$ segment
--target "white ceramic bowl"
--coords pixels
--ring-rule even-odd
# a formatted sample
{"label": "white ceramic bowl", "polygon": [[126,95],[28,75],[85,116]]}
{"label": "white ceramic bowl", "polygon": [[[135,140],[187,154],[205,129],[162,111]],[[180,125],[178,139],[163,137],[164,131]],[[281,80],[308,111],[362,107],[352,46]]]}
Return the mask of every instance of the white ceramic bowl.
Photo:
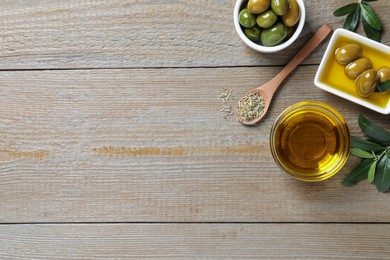
{"label": "white ceramic bowl", "polygon": [[[390,114],[390,92],[384,93],[374,93],[367,98],[360,97],[356,92],[355,87],[355,81],[346,78],[344,74],[344,66],[337,63],[334,56],[336,48],[345,43],[351,42],[360,44],[363,48],[363,52],[362,56],[373,59],[372,61],[374,70],[382,66],[390,66],[390,47],[372,40],[353,32],[341,28],[334,31],[316,74],[314,81],[315,85],[320,88],[343,98],[383,114]],[[380,60],[379,64],[375,60]]]}
{"label": "white ceramic bowl", "polygon": [[239,23],[239,13],[243,8],[244,3],[248,3],[248,0],[237,0],[234,9],[234,22],[235,28],[239,36],[247,46],[259,52],[266,53],[274,53],[282,50],[286,48],[292,44],[298,37],[302,31],[305,21],[306,16],[305,7],[303,0],[296,0],[299,6],[300,10],[300,18],[296,29],[293,35],[287,40],[278,45],[269,47],[258,44],[254,42],[247,38],[243,31],[241,26]]}

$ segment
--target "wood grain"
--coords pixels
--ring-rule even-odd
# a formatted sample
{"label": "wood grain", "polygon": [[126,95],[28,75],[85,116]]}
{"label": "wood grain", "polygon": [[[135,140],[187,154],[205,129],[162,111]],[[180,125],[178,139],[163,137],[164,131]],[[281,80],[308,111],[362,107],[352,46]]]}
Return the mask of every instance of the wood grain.
{"label": "wood grain", "polygon": [[358,162],[352,157],[341,173],[325,182],[313,184],[302,183],[288,178],[274,163],[269,148],[269,131],[278,114],[289,105],[305,99],[317,99],[332,105],[344,115],[351,129],[352,134],[361,135],[356,121],[358,114],[362,113],[387,129],[390,128],[388,117],[348,102],[314,87],[312,83],[317,66],[307,66],[296,69],[277,92],[267,118],[258,127],[243,127],[232,115],[227,118],[219,111],[223,104],[218,98],[223,88],[231,89],[234,97],[225,104],[231,106],[247,89],[266,81],[281,68],[250,68],[99,70],[1,72],[0,148],[0,223],[37,222],[125,222],[130,221],[147,222],[172,221],[176,222],[241,221],[279,222],[308,221],[364,222],[389,221],[390,199],[387,195],[376,192],[375,187],[364,182],[353,188],[342,188],[341,179]]}
{"label": "wood grain", "polygon": [[[389,117],[376,113],[315,88],[313,79],[327,44],[326,42],[289,76],[274,97],[274,101],[265,120],[258,127],[245,127],[238,123],[229,110],[244,92],[271,79],[303,45],[315,30],[326,22],[335,29],[342,26],[344,19],[333,17],[332,12],[346,2],[341,0],[322,1],[305,0],[307,18],[304,30],[297,43],[276,55],[256,53],[243,44],[234,29],[232,12],[236,0],[196,1],[172,0],[157,1],[133,0],[2,0],[0,13],[0,259],[183,259],[187,258],[222,259],[384,259],[389,258],[390,210],[389,195],[380,193],[366,181],[352,188],[344,188],[340,182],[359,160],[351,156],[341,172],[327,181],[319,183],[305,183],[293,180],[281,171],[274,162],[269,149],[269,133],[273,122],[287,106],[303,100],[320,100],[336,108],[345,118],[353,135],[362,135],[356,121],[360,112],[390,131]],[[390,1],[370,2],[384,25],[381,42],[390,45]],[[224,90],[232,90],[232,97],[225,103],[218,98]]]}
{"label": "wood grain", "polygon": [[362,225],[354,224],[341,225],[337,224],[188,224],[97,224],[82,225],[32,225],[0,226],[0,257],[6,259],[165,259],[315,259],[388,259],[390,251],[388,246],[390,225],[366,224]]}
{"label": "wood grain", "polygon": [[[333,0],[324,2],[315,0],[306,0],[307,18],[305,27],[300,40],[290,49],[276,54],[259,54],[246,47],[235,31],[233,23],[233,14],[234,0],[205,1],[201,0],[191,2],[180,0],[157,1],[113,0],[100,1],[90,0],[80,0],[64,1],[59,0],[15,1],[3,1],[0,13],[0,69],[97,68],[190,67],[239,66],[268,65],[283,65],[300,49],[311,34],[324,23],[328,23],[334,28],[342,27],[344,19],[333,17],[332,12],[346,3],[342,0]],[[381,42],[390,44],[390,34],[387,26],[390,22],[390,5],[388,1],[379,1],[371,3],[385,26]],[[326,42],[321,48],[322,52],[315,54],[304,63],[308,64],[319,63],[326,46]]]}

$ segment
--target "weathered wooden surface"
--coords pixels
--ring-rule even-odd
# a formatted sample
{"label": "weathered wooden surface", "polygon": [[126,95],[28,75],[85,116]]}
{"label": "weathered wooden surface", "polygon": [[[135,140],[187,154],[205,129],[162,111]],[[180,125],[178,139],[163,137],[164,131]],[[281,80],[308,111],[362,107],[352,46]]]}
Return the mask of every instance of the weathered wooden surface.
{"label": "weathered wooden surface", "polygon": [[[303,43],[307,36],[324,23],[329,23],[334,29],[343,24],[343,19],[333,17],[332,12],[346,3],[342,0],[320,1],[315,0],[305,1],[307,12],[306,25],[301,40],[292,48],[277,54],[261,55],[249,49],[243,44],[235,31],[233,23],[233,14],[234,0],[205,1],[203,0],[193,1],[174,0],[162,1],[108,0],[103,1],[87,0],[64,1],[60,0],[28,1],[3,1],[0,13],[0,44],[1,48],[0,59],[0,69],[84,68],[103,68],[176,67],[200,66],[204,67],[225,66],[266,65],[283,65]],[[372,3],[385,25],[389,23],[390,7],[387,0]],[[324,45],[320,50],[305,62],[319,62],[325,47]],[[383,36],[382,42],[390,43],[390,35],[387,31]]]}
{"label": "weathered wooden surface", "polygon": [[[276,95],[269,116],[257,127],[243,127],[230,115],[226,120],[219,110],[224,105],[218,98],[222,88],[234,89],[233,97],[238,97],[250,86],[264,82],[280,68],[167,69],[153,70],[24,71],[0,73],[2,90],[0,118],[3,122],[0,129],[1,190],[2,198],[0,205],[2,222],[133,221],[384,221],[390,221],[388,212],[390,208],[389,197],[376,192],[374,187],[366,183],[347,189],[341,186],[342,173],[324,183],[308,184],[289,179],[274,163],[269,148],[269,131],[274,120],[286,106],[305,99],[321,100],[337,108],[346,118],[353,134],[361,135],[356,119],[361,112],[385,126],[390,127],[386,117],[342,100],[313,86],[311,81],[317,66],[301,67],[289,77]],[[351,170],[352,162],[344,171]],[[235,105],[233,99],[227,105]]]}
{"label": "weathered wooden surface", "polygon": [[[302,100],[318,100],[332,105],[345,117],[353,135],[362,135],[356,121],[360,112],[390,131],[389,116],[379,114],[320,90],[314,86],[313,79],[326,46],[326,42],[288,77],[275,96],[269,114],[261,124],[255,127],[243,127],[233,116],[220,111],[224,105],[218,97],[224,89],[232,90],[232,97],[225,105],[231,107],[245,91],[271,79],[317,27],[327,22],[336,28],[341,26],[343,19],[331,17],[332,10],[346,3],[342,1],[305,1],[308,18],[302,40],[293,47],[276,55],[258,54],[244,46],[234,31],[232,16],[234,1],[106,1],[2,1],[0,18],[0,258],[31,259],[53,259],[57,256],[71,259],[112,258],[257,258],[364,258],[388,258],[390,196],[376,191],[374,186],[365,181],[352,188],[342,187],[341,180],[358,161],[351,156],[342,172],[322,183],[302,183],[289,178],[274,163],[269,148],[269,132],[275,118],[288,106]],[[384,0],[371,3],[385,24],[382,42],[389,44],[390,2]]]}
{"label": "weathered wooden surface", "polygon": [[388,259],[390,251],[388,244],[390,237],[390,227],[387,223],[382,225],[374,224],[266,224],[135,224],[131,225],[121,224],[72,224],[70,225],[34,225],[6,226],[0,227],[0,257],[7,259],[62,259],[181,259],[185,258],[198,259],[353,259]]}

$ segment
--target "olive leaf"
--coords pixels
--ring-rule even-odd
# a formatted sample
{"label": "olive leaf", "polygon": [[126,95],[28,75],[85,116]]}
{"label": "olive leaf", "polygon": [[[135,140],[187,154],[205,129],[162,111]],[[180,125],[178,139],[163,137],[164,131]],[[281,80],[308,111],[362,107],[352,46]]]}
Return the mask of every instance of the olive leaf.
{"label": "olive leaf", "polygon": [[367,37],[371,39],[379,42],[380,40],[382,24],[378,16],[373,9],[367,2],[373,2],[378,0],[358,0],[357,3],[353,3],[347,4],[335,10],[332,14],[336,17],[341,17],[347,15],[343,24],[343,28],[351,31],[356,31],[357,26],[361,20],[363,27],[365,33]]}
{"label": "olive leaf", "polygon": [[363,16],[362,22],[363,28],[365,33],[367,37],[375,41],[379,42],[381,37],[380,31],[378,30],[376,30],[369,25],[367,21],[366,21]]}
{"label": "olive leaf", "polygon": [[389,132],[377,125],[368,120],[367,118],[362,115],[360,115],[358,119],[358,123],[361,129],[366,135],[374,140],[381,142],[385,145],[390,145],[390,132]]}
{"label": "olive leaf", "polygon": [[369,183],[372,183],[374,181],[375,177],[376,166],[378,161],[376,160],[374,160],[370,167],[368,171],[368,179]]}
{"label": "olive leaf", "polygon": [[333,14],[335,17],[339,17],[344,16],[353,12],[354,12],[357,7],[359,7],[359,4],[357,3],[351,3],[339,8],[333,12]]}
{"label": "olive leaf", "polygon": [[375,184],[377,188],[380,192],[385,192],[389,190],[390,188],[390,159],[387,155],[383,155],[379,160],[377,164],[377,170],[375,180]]}
{"label": "olive leaf", "polygon": [[370,183],[374,183],[378,191],[382,192],[386,192],[390,190],[390,133],[372,122],[362,115],[359,115],[358,122],[361,129],[371,140],[367,140],[356,136],[351,136],[351,146],[350,151],[352,155],[362,158],[361,162],[346,176],[342,183],[345,186],[351,186],[364,179],[367,178]]}
{"label": "olive leaf", "polygon": [[357,6],[353,12],[349,13],[344,23],[343,28],[351,31],[355,31],[359,21],[360,17],[360,9],[361,11],[360,5],[357,5]]}
{"label": "olive leaf", "polygon": [[368,152],[374,151],[372,152],[379,152],[385,150],[385,147],[378,144],[364,139],[359,137],[353,136],[351,138],[351,147],[361,149]]}
{"label": "olive leaf", "polygon": [[363,158],[374,158],[375,156],[374,154],[363,150],[358,148],[351,148],[350,150],[351,154],[352,154],[358,157]]}
{"label": "olive leaf", "polygon": [[389,90],[390,90],[390,79],[388,80],[387,80],[383,82],[380,84],[379,85],[377,88],[378,91],[381,92],[385,92]]}
{"label": "olive leaf", "polygon": [[374,161],[374,159],[365,159],[359,163],[346,177],[343,181],[342,184],[347,187],[354,185],[359,182],[367,178],[369,169]]}
{"label": "olive leaf", "polygon": [[374,11],[367,3],[363,2],[360,5],[362,9],[362,13],[363,19],[365,19],[372,28],[376,30],[381,30],[382,25],[380,20],[379,18]]}

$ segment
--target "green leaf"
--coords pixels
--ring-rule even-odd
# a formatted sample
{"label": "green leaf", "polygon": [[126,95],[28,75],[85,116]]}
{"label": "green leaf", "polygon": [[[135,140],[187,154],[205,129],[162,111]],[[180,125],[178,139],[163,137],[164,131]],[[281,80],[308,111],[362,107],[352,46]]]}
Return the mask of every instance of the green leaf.
{"label": "green leaf", "polygon": [[363,16],[362,22],[364,31],[367,37],[375,41],[380,42],[381,34],[379,30],[376,30],[369,25],[367,21],[366,21]]}
{"label": "green leaf", "polygon": [[373,142],[369,141],[359,137],[353,136],[351,136],[351,147],[361,149],[368,152],[374,151],[372,152],[379,152],[385,150],[385,147],[382,146]]}
{"label": "green leaf", "polygon": [[376,159],[371,165],[368,172],[368,180],[371,184],[374,181],[375,175],[376,166],[378,161]]}
{"label": "green leaf", "polygon": [[374,158],[375,156],[371,153],[358,148],[351,148],[350,150],[351,154],[353,154],[355,156],[362,158]]}
{"label": "green leaf", "polygon": [[383,82],[380,84],[379,85],[377,88],[378,91],[382,93],[387,91],[390,90],[390,79],[388,80],[387,80]]}
{"label": "green leaf", "polygon": [[390,188],[390,159],[386,156],[382,156],[379,160],[377,166],[376,176],[375,180],[375,184],[379,192],[385,192],[389,190]]}
{"label": "green leaf", "polygon": [[357,3],[350,3],[352,4],[348,4],[339,8],[333,12],[333,15],[337,17],[343,16],[351,13],[360,5]]}
{"label": "green leaf", "polygon": [[355,31],[359,21],[360,17],[360,5],[358,5],[354,11],[349,14],[348,15],[344,23],[343,28],[350,31]]}
{"label": "green leaf", "polygon": [[369,137],[380,142],[385,145],[389,145],[390,143],[390,132],[389,132],[375,124],[370,121],[362,115],[359,115],[358,122],[359,125],[363,132]]}
{"label": "green leaf", "polygon": [[380,30],[382,26],[381,22],[379,18],[371,7],[366,3],[363,3],[359,5],[362,7],[362,15],[363,17],[373,29],[378,30]]}
{"label": "green leaf", "polygon": [[374,160],[375,159],[365,159],[356,166],[346,177],[343,181],[342,184],[347,187],[354,185],[359,182],[367,178],[369,169]]}

